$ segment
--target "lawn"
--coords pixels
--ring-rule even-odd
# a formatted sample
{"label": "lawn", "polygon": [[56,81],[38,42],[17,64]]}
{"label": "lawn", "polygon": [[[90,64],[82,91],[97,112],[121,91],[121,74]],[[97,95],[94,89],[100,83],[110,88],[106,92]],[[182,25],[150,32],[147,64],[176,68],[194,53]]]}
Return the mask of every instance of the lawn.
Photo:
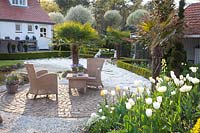
{"label": "lawn", "polygon": [[2,68],[3,69],[7,67],[11,67],[17,65],[17,64],[21,64],[24,62],[17,60],[1,60],[0,63],[0,72]]}

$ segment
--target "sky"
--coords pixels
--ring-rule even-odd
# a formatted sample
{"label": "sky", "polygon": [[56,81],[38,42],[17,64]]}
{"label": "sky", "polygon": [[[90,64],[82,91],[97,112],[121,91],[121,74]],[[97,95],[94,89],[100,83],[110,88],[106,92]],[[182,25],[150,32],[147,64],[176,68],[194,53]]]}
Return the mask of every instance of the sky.
{"label": "sky", "polygon": [[[200,0],[185,0],[185,1],[187,5],[193,3],[200,2]],[[144,5],[146,2],[150,1],[152,0],[143,0]],[[175,0],[176,4],[178,4],[179,0]]]}

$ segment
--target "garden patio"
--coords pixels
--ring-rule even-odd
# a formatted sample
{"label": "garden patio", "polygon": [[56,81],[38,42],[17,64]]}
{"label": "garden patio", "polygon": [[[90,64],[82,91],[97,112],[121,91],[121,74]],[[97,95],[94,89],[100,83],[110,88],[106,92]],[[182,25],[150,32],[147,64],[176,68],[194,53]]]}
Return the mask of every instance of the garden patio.
{"label": "garden patio", "polygon": [[[53,95],[48,98],[38,98],[35,100],[31,99],[27,99],[26,94],[28,90],[29,86],[28,84],[21,86],[15,95],[7,94],[5,86],[1,86],[0,101],[0,111],[5,123],[0,127],[0,131],[5,132],[36,132],[54,132],[52,127],[58,127],[55,132],[65,131],[71,132],[74,130],[77,132],[84,126],[88,118],[92,113],[97,111],[98,105],[104,100],[100,95],[100,90],[92,89],[87,89],[87,94],[80,93],[76,90],[72,90],[72,95],[69,94],[68,83],[67,78],[62,78],[60,72],[59,85],[58,104],[55,100],[55,96]],[[102,81],[105,88],[111,90],[115,89],[115,86],[119,85],[123,88],[128,87],[135,88],[134,81],[140,81],[146,86],[150,87],[150,82],[146,79],[142,77],[123,69],[117,67],[116,65],[112,64],[110,60],[106,60],[103,67],[102,74]],[[53,59],[43,59],[29,60],[25,61],[35,65],[36,70],[48,69],[49,71],[54,73],[62,71],[70,70],[71,59],[61,58],[55,58]],[[86,59],[80,59],[80,63],[86,67]],[[25,68],[17,70],[19,72],[26,72]],[[53,121],[56,120],[56,123]],[[46,122],[49,121],[49,123]]]}

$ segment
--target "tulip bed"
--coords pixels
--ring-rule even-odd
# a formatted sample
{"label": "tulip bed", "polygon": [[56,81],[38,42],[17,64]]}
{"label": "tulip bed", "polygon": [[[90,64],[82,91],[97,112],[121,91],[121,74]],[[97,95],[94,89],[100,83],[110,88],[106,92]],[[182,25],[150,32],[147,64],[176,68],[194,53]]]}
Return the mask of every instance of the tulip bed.
{"label": "tulip bed", "polygon": [[[200,116],[200,91],[199,84],[200,80],[195,77],[198,68],[192,66],[189,74],[185,75],[176,76],[172,70],[170,73],[170,78],[163,74],[155,79],[149,78],[153,85],[158,81],[153,92],[151,88],[144,87],[140,81],[135,82],[136,88],[126,88],[122,89],[118,85],[115,90],[107,91],[109,90],[102,90],[100,95],[104,98],[104,102],[100,104],[99,108],[97,113],[92,113],[91,116],[86,124],[86,130],[92,133],[102,133],[106,132],[121,133],[133,133],[145,132],[149,133],[168,132],[191,132],[195,131],[192,128],[195,124]],[[197,129],[197,126],[193,128]],[[113,100],[108,100],[108,98],[111,99]]]}

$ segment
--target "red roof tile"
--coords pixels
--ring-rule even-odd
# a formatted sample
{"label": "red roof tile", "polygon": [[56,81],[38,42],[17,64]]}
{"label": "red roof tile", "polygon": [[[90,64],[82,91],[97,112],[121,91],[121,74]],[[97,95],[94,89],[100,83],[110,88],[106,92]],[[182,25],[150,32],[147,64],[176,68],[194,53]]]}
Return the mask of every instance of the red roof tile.
{"label": "red roof tile", "polygon": [[19,21],[30,22],[45,23],[50,24],[54,24],[54,22],[50,19],[48,15],[41,7],[38,1],[39,0],[28,0],[28,5],[27,7],[13,6],[10,4],[9,0],[0,0],[0,20],[9,21]]}
{"label": "red roof tile", "polygon": [[185,35],[200,35],[200,3],[194,3],[190,5],[185,9],[185,14],[184,12],[185,16],[184,21],[186,26],[184,32]]}

